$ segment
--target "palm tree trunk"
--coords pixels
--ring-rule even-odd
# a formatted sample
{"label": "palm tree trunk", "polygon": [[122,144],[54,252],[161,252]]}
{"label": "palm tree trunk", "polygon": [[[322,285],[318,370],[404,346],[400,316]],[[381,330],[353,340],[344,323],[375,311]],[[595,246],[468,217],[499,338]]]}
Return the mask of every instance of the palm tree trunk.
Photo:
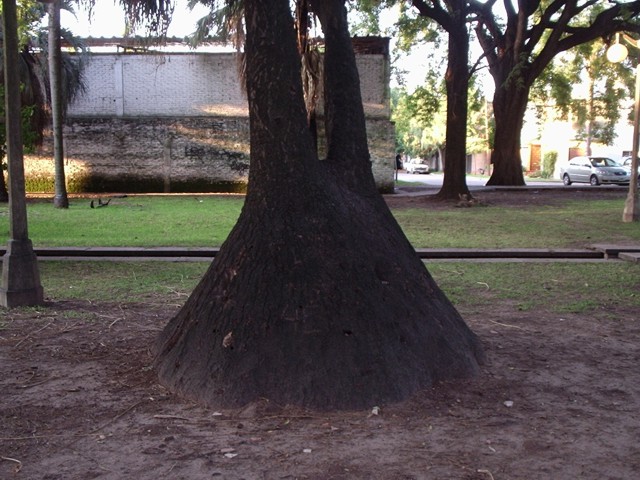
{"label": "palm tree trunk", "polygon": [[54,207],[59,208],[68,208],[69,204],[66,187],[64,167],[63,128],[63,104],[61,88],[62,87],[60,25],[60,0],[55,0],[48,5],[49,21],[49,30],[48,34],[49,44],[49,70],[51,94],[52,126],[54,145],[54,160],[55,182]]}

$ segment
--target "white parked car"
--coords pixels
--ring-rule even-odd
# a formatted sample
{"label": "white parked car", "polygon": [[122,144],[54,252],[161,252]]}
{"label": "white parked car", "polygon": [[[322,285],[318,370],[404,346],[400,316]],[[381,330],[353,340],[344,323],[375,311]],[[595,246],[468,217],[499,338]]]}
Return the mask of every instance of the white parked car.
{"label": "white parked car", "polygon": [[591,156],[579,156],[570,159],[568,165],[562,168],[561,175],[564,185],[570,185],[574,182],[590,183],[591,185],[610,184],[628,185],[630,181],[630,172],[624,168],[613,160],[607,157]]}
{"label": "white parked car", "polygon": [[404,167],[407,173],[414,174],[429,174],[429,167],[426,162],[426,161],[420,158],[413,158],[404,163]]}

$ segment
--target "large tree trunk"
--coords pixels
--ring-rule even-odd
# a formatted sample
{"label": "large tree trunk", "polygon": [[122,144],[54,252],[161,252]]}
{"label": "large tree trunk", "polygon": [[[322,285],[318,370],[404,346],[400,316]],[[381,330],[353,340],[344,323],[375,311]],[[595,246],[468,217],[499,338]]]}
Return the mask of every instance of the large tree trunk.
{"label": "large tree trunk", "polygon": [[529,88],[518,85],[518,82],[505,80],[494,93],[493,108],[495,123],[495,130],[494,149],[491,156],[493,167],[493,172],[486,185],[511,186],[525,186],[521,156],[521,133],[528,100]]}
{"label": "large tree trunk", "polygon": [[443,199],[458,199],[464,195],[470,195],[466,180],[466,132],[467,122],[469,77],[468,64],[469,37],[466,27],[466,17],[464,13],[464,2],[459,0],[451,0],[452,7],[458,14],[453,16],[452,27],[448,31],[448,65],[445,79],[447,96],[447,120],[444,173],[443,184],[437,196]]}
{"label": "large tree trunk", "polygon": [[313,1],[312,10],[320,19],[325,39],[324,72],[325,127],[327,146],[326,164],[335,175],[338,181],[342,181],[351,189],[371,195],[376,189],[375,181],[372,172],[366,132],[366,122],[361,97],[359,75],[356,64],[346,16],[344,12],[344,0]]}
{"label": "large tree trunk", "polygon": [[357,73],[346,26],[346,13],[342,0],[319,2],[317,10],[326,34],[326,82],[329,153],[327,161],[318,161],[306,120],[294,30],[287,0],[249,0],[245,1],[247,78],[251,133],[251,168],[247,196],[240,219],[202,280],[184,306],[161,333],[155,364],[161,381],[169,387],[210,406],[238,406],[263,398],[282,404],[293,404],[321,409],[369,407],[379,403],[397,401],[440,380],[474,375],[482,355],[480,343],[429,275],[372,184],[359,94],[354,97]]}

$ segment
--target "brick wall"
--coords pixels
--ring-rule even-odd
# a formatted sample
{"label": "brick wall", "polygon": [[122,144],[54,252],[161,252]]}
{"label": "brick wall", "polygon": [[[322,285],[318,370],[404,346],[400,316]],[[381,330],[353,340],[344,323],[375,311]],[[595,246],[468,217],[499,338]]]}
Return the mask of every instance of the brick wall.
{"label": "brick wall", "polygon": [[[86,69],[87,90],[70,108],[65,133],[65,168],[69,190],[73,192],[115,192],[242,191],[246,186],[249,164],[249,139],[247,102],[238,80],[236,55],[227,53],[116,54],[92,54]],[[381,191],[393,191],[394,130],[390,118],[388,83],[389,77],[387,56],[379,54],[358,55],[363,101],[365,109],[374,176]],[[46,142],[38,154],[26,157],[25,170],[28,191],[53,191],[52,144]]]}

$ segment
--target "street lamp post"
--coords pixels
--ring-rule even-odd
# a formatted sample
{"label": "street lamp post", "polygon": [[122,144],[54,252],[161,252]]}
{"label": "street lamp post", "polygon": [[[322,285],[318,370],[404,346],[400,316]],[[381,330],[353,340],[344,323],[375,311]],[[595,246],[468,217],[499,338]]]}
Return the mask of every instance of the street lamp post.
{"label": "street lamp post", "polygon": [[3,10],[5,92],[6,120],[6,132],[9,187],[9,239],[7,248],[2,260],[2,280],[0,286],[0,305],[9,308],[21,306],[38,305],[43,303],[43,291],[40,281],[37,259],[28,236],[21,124],[21,109],[18,68],[17,12],[15,0],[2,0]]}
{"label": "street lamp post", "polygon": [[[638,195],[638,159],[639,141],[640,109],[640,63],[636,68],[636,74],[634,104],[633,133],[630,182],[627,197],[625,201],[622,218],[623,222],[629,222],[640,221],[640,198]],[[614,63],[621,63],[627,56],[628,52],[626,47],[617,41],[607,51],[607,59]],[[640,48],[638,41],[629,38],[624,35],[625,40],[635,47]]]}

